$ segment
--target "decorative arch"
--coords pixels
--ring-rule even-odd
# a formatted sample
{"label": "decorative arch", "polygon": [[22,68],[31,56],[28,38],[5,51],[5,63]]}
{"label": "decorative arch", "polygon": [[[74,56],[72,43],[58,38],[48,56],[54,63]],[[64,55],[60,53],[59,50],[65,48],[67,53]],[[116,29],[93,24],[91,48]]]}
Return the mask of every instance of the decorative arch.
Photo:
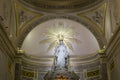
{"label": "decorative arch", "polygon": [[17,45],[18,47],[22,47],[21,46],[25,38],[33,28],[35,28],[37,25],[49,20],[54,19],[67,19],[75,21],[83,25],[89,30],[90,30],[97,40],[99,44],[100,48],[103,48],[104,44],[105,46],[105,41],[106,41],[104,37],[98,32],[97,28],[93,27],[94,26],[88,23],[90,22],[87,22],[75,16],[67,15],[62,16],[58,16],[48,15],[50,16],[45,16],[38,19],[31,23],[32,24],[27,25],[23,32],[22,32],[18,38],[17,42],[18,40]]}

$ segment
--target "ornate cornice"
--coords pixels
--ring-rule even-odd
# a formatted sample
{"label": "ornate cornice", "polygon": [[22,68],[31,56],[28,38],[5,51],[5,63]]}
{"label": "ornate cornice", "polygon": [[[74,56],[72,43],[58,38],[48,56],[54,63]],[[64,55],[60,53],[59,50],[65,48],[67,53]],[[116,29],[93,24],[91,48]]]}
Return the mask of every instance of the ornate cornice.
{"label": "ornate cornice", "polygon": [[[43,61],[47,62],[48,61],[52,61],[54,57],[55,56],[46,56],[48,55],[39,57],[34,56],[30,56],[23,53],[19,53],[16,55],[16,59],[20,58],[26,60],[30,61],[31,60],[32,60],[36,62]],[[86,62],[88,61],[92,61],[97,59],[100,58],[99,54],[93,54],[91,55],[86,57],[82,57],[81,59],[81,56],[75,55],[71,55],[69,56],[72,62],[73,61],[78,61],[76,62],[81,61],[86,61]]]}
{"label": "ornate cornice", "polygon": [[[39,72],[45,72],[49,70],[49,68],[50,70],[52,66],[52,62],[50,63],[48,62],[47,64],[46,62],[38,63],[31,61],[29,61],[21,59],[20,62],[20,63],[22,66],[22,68],[28,69],[37,70]],[[75,64],[70,63],[73,64],[68,67],[73,68],[74,66],[74,70],[78,72],[82,72],[84,69],[88,69],[89,70],[99,68],[99,67],[101,64],[100,65],[100,60],[98,59],[95,60],[90,62],[90,61],[83,64],[84,63],[73,63]],[[49,64],[48,65],[48,63],[49,63]]]}
{"label": "ornate cornice", "polygon": [[[21,54],[16,55],[15,59],[16,57],[16,60],[21,59],[22,62],[27,63],[33,65],[39,65],[43,64],[43,66],[45,66],[47,62],[48,63],[52,64],[53,62],[54,56],[45,56],[37,58],[35,56],[35,58],[31,56],[28,56],[24,54],[19,53]],[[70,60],[72,63],[71,62],[72,66],[75,66],[72,64],[77,64],[75,65],[82,64],[83,65],[88,64],[95,63],[93,62],[99,61],[100,57],[99,58],[99,54],[95,54],[97,55],[94,55],[90,57],[83,59],[79,58],[81,57],[75,56],[70,56]],[[51,66],[50,64],[49,66]],[[48,65],[48,64],[47,63],[47,65]]]}

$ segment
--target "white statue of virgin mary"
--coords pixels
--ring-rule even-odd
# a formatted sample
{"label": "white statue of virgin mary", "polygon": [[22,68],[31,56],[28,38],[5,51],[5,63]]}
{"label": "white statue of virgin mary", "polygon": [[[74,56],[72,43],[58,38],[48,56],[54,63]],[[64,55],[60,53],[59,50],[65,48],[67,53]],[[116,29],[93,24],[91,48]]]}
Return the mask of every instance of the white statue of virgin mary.
{"label": "white statue of virgin mary", "polygon": [[61,40],[59,44],[55,50],[55,66],[58,70],[59,69],[67,68],[68,64],[67,66],[68,62],[68,54],[69,56],[67,49],[62,40]]}

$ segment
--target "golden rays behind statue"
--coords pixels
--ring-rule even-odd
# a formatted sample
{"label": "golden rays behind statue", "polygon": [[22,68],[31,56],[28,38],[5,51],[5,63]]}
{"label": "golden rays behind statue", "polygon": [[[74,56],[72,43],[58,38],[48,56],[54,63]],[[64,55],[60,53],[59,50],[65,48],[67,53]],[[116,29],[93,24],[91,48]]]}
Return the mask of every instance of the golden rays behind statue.
{"label": "golden rays behind statue", "polygon": [[56,46],[61,42],[59,41],[63,41],[64,45],[69,48],[69,49],[73,51],[72,43],[75,42],[81,42],[79,40],[74,37],[75,33],[74,28],[72,26],[65,23],[57,23],[53,25],[46,29],[47,30],[44,34],[43,32],[43,36],[46,38],[42,40],[41,39],[40,44],[50,43],[48,49],[48,51],[52,49],[52,48]]}

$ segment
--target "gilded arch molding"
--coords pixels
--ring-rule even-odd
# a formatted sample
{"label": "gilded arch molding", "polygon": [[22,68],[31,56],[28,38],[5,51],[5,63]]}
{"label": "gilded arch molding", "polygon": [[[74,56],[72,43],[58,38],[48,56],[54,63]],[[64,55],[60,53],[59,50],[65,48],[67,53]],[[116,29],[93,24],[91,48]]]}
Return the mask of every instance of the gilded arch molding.
{"label": "gilded arch molding", "polygon": [[25,29],[23,31],[18,38],[17,42],[18,40],[17,45],[19,47],[21,47],[23,42],[25,38],[33,28],[35,28],[37,25],[42,23],[48,20],[55,19],[67,19],[75,21],[83,25],[89,30],[91,31],[97,40],[99,44],[100,48],[104,48],[103,47],[105,44],[106,39],[105,41],[105,39],[98,31],[95,27],[92,27],[94,26],[88,23],[90,22],[87,22],[75,16],[68,15],[58,16],[48,15],[50,16],[45,16],[40,18],[36,20],[30,24],[26,25]]}

